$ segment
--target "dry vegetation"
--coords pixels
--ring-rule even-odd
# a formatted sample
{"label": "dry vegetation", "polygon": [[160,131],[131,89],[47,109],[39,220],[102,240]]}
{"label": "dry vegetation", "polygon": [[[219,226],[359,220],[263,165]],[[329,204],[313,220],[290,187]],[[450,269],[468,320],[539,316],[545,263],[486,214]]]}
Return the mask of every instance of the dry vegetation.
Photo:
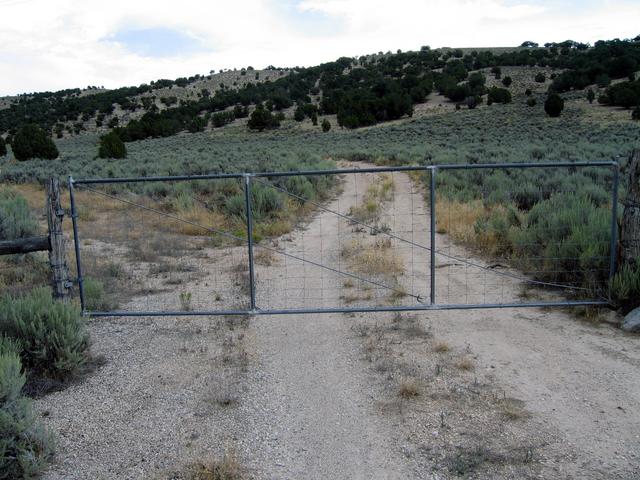
{"label": "dry vegetation", "polygon": [[421,325],[418,334],[415,325],[424,323],[412,316],[396,314],[388,321],[371,326],[366,323],[355,323],[352,329],[361,340],[364,359],[369,363],[381,395],[378,405],[381,411],[400,425],[399,437],[408,439],[413,446],[405,451],[420,471],[437,471],[440,479],[461,476],[476,478],[537,478],[540,472],[539,456],[550,439],[545,431],[532,434],[527,422],[530,417],[522,401],[508,397],[493,381],[493,376],[478,370],[468,346],[462,349],[454,347],[443,341],[432,338],[430,330]]}
{"label": "dry vegetation", "polygon": [[237,458],[234,451],[226,452],[221,460],[198,464],[190,468],[185,480],[241,480],[246,477],[245,470]]}
{"label": "dry vegetation", "polygon": [[393,196],[395,186],[392,175],[383,173],[379,175],[379,180],[368,186],[361,205],[351,207],[349,211],[348,215],[357,221],[372,226],[377,226],[380,218],[381,208],[384,202],[388,202]]}
{"label": "dry vegetation", "polygon": [[[363,275],[369,280],[383,283],[389,289],[388,296],[388,302],[394,303],[407,295],[400,279],[406,268],[403,260],[394,247],[394,242],[391,238],[379,234],[388,231],[388,226],[380,224],[381,216],[387,203],[392,200],[395,186],[392,175],[383,173],[378,175],[374,181],[368,186],[360,205],[354,206],[349,209],[348,215],[355,220],[353,231],[354,235],[346,242],[342,246],[340,254],[349,266],[349,271],[359,275]],[[375,296],[368,290],[372,287],[366,282],[356,282],[352,279],[346,279],[342,285],[348,289],[359,287],[359,291],[347,293],[341,297],[345,303],[349,304],[361,300],[372,300]],[[362,227],[365,225],[372,226],[370,230]]]}

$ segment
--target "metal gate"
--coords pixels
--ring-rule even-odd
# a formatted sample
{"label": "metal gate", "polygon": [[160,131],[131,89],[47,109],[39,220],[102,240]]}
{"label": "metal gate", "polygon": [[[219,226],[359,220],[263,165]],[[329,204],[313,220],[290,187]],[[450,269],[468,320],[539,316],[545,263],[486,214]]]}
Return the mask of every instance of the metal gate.
{"label": "metal gate", "polygon": [[615,272],[615,250],[617,229],[618,165],[614,162],[561,162],[553,163],[486,164],[348,168],[326,170],[122,178],[69,179],[78,287],[83,313],[94,316],[264,315],[592,305],[607,305],[607,281]]}

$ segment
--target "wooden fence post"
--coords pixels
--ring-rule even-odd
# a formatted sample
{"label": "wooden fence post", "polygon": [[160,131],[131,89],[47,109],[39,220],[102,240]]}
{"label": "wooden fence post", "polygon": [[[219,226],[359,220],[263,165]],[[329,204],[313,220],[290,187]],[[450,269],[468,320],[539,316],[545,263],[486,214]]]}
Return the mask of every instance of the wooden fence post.
{"label": "wooden fence post", "polygon": [[629,160],[629,187],[622,220],[621,224],[620,243],[620,265],[634,265],[640,258],[640,149],[634,149]]}
{"label": "wooden fence post", "polygon": [[50,245],[49,254],[49,258],[52,274],[53,297],[68,302],[70,291],[72,284],[70,280],[69,270],[66,257],[65,241],[62,226],[64,211],[61,206],[60,198],[59,183],[57,179],[51,178],[47,181],[47,199],[46,203]]}

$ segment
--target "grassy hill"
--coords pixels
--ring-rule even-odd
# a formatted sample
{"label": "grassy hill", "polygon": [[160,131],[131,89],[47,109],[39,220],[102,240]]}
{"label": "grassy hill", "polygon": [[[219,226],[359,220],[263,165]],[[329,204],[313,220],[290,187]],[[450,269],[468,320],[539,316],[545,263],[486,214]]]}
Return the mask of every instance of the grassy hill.
{"label": "grassy hill", "polygon": [[[540,48],[466,49],[431,49],[424,47],[419,51],[369,55],[356,58],[344,58],[314,67],[289,70],[271,68],[261,71],[244,69],[168,80],[158,80],[149,84],[107,91],[73,89],[60,92],[36,93],[2,101],[6,108],[0,109],[0,133],[10,139],[23,124],[35,123],[58,138],[90,131],[105,132],[116,127],[124,142],[153,137],[166,137],[186,131],[192,132],[207,131],[246,117],[257,107],[262,106],[280,117],[302,119],[335,115],[334,123],[347,128],[358,128],[410,117],[426,103],[432,103],[436,93],[459,105],[480,104],[486,101],[503,101],[528,89],[534,91],[547,90],[561,93],[593,87],[605,89],[614,81],[624,80],[626,84],[623,89],[603,90],[599,98],[603,104],[633,106],[640,101],[640,83],[635,81],[635,73],[640,67],[640,40],[598,42],[592,47],[569,41]],[[267,120],[266,128],[275,128],[279,122]],[[541,81],[534,81],[536,74],[544,74]],[[504,87],[510,91],[506,94],[498,91]]]}

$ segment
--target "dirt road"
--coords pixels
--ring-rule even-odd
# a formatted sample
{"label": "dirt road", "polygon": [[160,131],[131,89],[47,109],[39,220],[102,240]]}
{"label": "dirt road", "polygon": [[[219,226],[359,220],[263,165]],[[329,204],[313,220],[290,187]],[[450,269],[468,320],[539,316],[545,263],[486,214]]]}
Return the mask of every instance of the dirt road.
{"label": "dirt road", "polygon": [[[225,449],[234,449],[250,477],[262,479],[379,478],[451,478],[466,474],[487,478],[638,478],[640,471],[640,355],[637,337],[626,336],[610,327],[583,324],[560,310],[433,311],[411,317],[411,330],[392,314],[322,315],[254,317],[248,324],[208,319],[103,319],[90,322],[96,353],[105,355],[107,363],[85,382],[38,400],[36,406],[59,436],[59,459],[45,478],[184,478],[187,465],[220,456]],[[395,285],[384,271],[357,275],[373,280],[368,283],[280,255],[258,266],[258,304],[262,308],[372,304],[394,302],[389,286],[402,291],[395,300],[410,304],[428,292],[428,251],[393,240],[389,248],[394,256],[387,268],[403,267]],[[362,252],[385,235],[374,236],[330,212],[318,212],[309,223],[273,245],[287,253],[343,271],[357,270],[346,252]],[[395,234],[424,245],[430,222],[421,194],[406,174],[393,174],[393,196],[381,202],[379,222]],[[522,286],[516,280],[488,282],[486,270],[479,275],[443,256],[436,265],[446,280],[436,286],[439,299],[516,298]],[[344,215],[361,204],[369,186],[381,180],[371,174],[354,181],[345,180],[341,194],[326,206]],[[477,448],[467,457],[468,445],[499,440],[507,452],[509,445],[535,445],[512,457]],[[495,392],[524,402],[524,409],[509,421],[498,415],[500,400]],[[472,258],[439,234],[438,245],[454,257]],[[420,388],[399,400],[397,385],[415,378]],[[462,357],[474,360],[472,367],[463,366]],[[219,269],[210,275],[221,279]]]}

